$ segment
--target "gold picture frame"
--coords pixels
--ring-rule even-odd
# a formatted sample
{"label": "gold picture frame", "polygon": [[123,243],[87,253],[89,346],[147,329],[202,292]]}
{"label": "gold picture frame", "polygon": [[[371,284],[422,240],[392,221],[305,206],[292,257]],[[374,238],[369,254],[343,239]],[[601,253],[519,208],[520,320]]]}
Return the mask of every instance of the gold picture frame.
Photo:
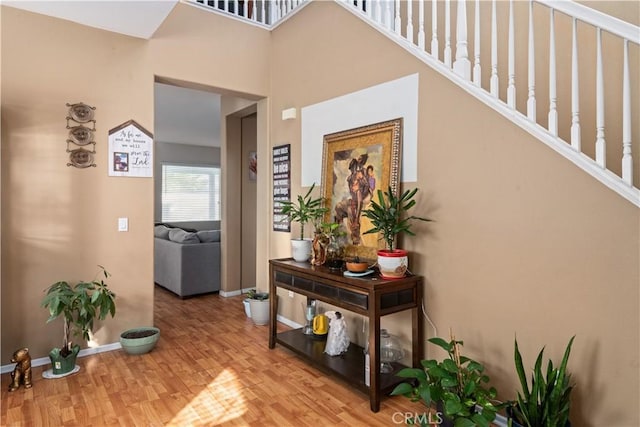
{"label": "gold picture frame", "polygon": [[377,257],[377,250],[384,248],[384,242],[380,240],[378,235],[363,233],[372,228],[370,221],[361,214],[366,209],[372,197],[380,189],[385,192],[390,186],[393,194],[398,195],[402,136],[402,118],[391,120],[331,134],[324,135],[322,181],[322,194],[325,200],[325,206],[328,210],[324,218],[324,222],[335,222],[340,224],[340,228],[346,236],[345,256],[374,261]]}

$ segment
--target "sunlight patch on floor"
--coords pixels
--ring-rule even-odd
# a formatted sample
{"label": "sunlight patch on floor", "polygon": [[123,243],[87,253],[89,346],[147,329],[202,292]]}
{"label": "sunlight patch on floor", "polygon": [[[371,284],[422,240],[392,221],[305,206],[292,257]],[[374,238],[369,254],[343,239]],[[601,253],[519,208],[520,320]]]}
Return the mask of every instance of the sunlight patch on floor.
{"label": "sunlight patch on floor", "polygon": [[187,405],[178,413],[174,417],[168,425],[180,426],[189,425],[213,425],[225,422],[240,417],[247,412],[247,405],[242,393],[242,385],[233,371],[228,368],[221,373]]}

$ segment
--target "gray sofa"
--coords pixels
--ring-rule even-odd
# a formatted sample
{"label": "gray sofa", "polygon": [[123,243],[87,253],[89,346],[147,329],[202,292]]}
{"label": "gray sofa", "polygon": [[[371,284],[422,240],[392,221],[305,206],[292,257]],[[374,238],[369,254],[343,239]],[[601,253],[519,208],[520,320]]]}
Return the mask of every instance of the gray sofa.
{"label": "gray sofa", "polygon": [[176,228],[172,228],[161,225],[156,225],[154,231],[154,279],[155,283],[184,298],[184,297],[220,291],[220,230],[214,230],[191,232]]}

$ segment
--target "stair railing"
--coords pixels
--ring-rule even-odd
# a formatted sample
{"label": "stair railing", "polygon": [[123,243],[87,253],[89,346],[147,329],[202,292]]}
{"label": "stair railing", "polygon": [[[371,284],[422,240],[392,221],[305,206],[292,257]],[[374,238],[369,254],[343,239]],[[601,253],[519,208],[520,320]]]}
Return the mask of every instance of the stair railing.
{"label": "stair railing", "polygon": [[271,29],[308,1],[306,0],[190,0],[191,3],[203,6],[210,10],[226,14],[239,19]]}
{"label": "stair railing", "polygon": [[[341,4],[371,24],[469,92],[522,127],[631,202],[640,207],[640,177],[637,158],[640,151],[640,91],[640,27],[636,26],[572,1],[532,0],[528,1],[396,0],[336,0]],[[473,33],[473,56],[469,55],[468,35]],[[516,79],[516,72],[527,71],[524,79]],[[455,47],[452,41],[452,28],[455,28]],[[471,14],[473,25],[467,23]]]}

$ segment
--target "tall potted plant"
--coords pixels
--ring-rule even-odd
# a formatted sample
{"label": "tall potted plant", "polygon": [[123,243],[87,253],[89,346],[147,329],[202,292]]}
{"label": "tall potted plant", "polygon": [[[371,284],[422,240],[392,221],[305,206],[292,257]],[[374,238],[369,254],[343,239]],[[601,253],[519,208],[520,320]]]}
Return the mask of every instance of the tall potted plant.
{"label": "tall potted plant", "polygon": [[414,216],[406,216],[406,212],[410,210],[416,203],[414,197],[418,189],[408,189],[399,196],[395,196],[390,186],[386,192],[377,191],[377,201],[372,197],[369,208],[363,211],[363,215],[371,221],[373,227],[363,234],[380,233],[380,239],[385,240],[386,248],[378,251],[378,265],[380,273],[383,278],[399,278],[404,276],[408,267],[407,251],[394,247],[397,235],[404,233],[411,235],[416,235],[411,230],[411,220],[430,221],[430,219]]}
{"label": "tall potted plant", "polygon": [[484,426],[488,427],[502,405],[493,403],[498,391],[494,387],[486,388],[489,378],[485,373],[483,365],[467,357],[461,355],[459,348],[463,343],[452,336],[449,342],[437,337],[428,340],[447,352],[448,358],[441,361],[435,360],[421,360],[422,368],[405,368],[399,371],[397,376],[414,380],[413,384],[401,383],[392,391],[391,395],[403,395],[414,401],[421,401],[429,407],[435,402],[438,409],[437,414],[428,423],[424,420],[419,420],[424,425],[434,423],[458,427],[463,426]]}
{"label": "tall potted plant", "polygon": [[531,389],[528,384],[522,358],[516,340],[514,353],[515,365],[522,389],[518,394],[517,400],[507,408],[509,415],[508,426],[544,427],[549,426],[565,427],[570,425],[569,419],[570,407],[570,395],[573,388],[570,379],[571,375],[567,373],[567,366],[572,344],[575,336],[570,339],[566,348],[560,366],[554,368],[552,361],[548,360],[547,369],[543,371],[542,362],[544,347],[538,354],[531,379]]}
{"label": "tall potted plant", "polygon": [[[52,371],[54,375],[61,375],[70,373],[75,367],[75,361],[81,346],[72,343],[71,334],[81,336],[84,340],[89,340],[89,334],[93,329],[95,319],[104,320],[109,314],[113,317],[116,311],[115,301],[116,295],[110,290],[105,282],[96,278],[90,282],[82,281],[73,286],[66,281],[60,281],[53,284],[46,289],[46,294],[42,301],[41,306],[49,310],[48,323],[62,316],[63,320],[63,342],[61,348],[54,348],[49,354],[52,364]],[[105,279],[111,276],[103,267],[99,266]]]}
{"label": "tall potted plant", "polygon": [[289,221],[299,222],[300,226],[300,238],[291,240],[292,255],[294,259],[299,262],[308,261],[311,254],[311,250],[312,240],[304,238],[305,225],[310,222],[316,222],[322,218],[327,209],[322,206],[323,201],[323,197],[313,198],[311,195],[315,186],[315,182],[304,196],[298,195],[297,201],[284,201],[280,202],[282,209],[282,214],[286,216]]}

